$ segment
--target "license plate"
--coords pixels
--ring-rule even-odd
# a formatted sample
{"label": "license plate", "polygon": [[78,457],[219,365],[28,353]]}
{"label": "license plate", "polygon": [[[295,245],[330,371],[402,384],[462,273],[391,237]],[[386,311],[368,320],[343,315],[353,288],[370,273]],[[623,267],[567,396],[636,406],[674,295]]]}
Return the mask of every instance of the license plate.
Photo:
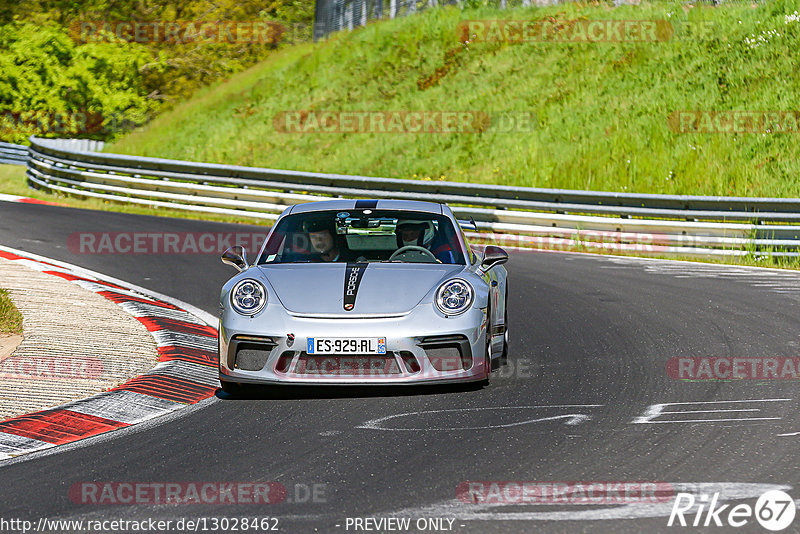
{"label": "license plate", "polygon": [[307,338],[307,354],[386,354],[386,337],[379,338]]}

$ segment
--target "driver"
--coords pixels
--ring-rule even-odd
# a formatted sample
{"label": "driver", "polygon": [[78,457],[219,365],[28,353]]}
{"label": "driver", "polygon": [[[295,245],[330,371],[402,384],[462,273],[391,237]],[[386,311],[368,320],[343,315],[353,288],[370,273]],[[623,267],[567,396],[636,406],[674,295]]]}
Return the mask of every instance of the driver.
{"label": "driver", "polygon": [[319,261],[327,262],[348,261],[343,258],[347,251],[342,248],[338,242],[333,223],[322,220],[317,220],[304,223],[304,229],[308,234],[312,248],[318,255]]}
{"label": "driver", "polygon": [[397,237],[398,249],[407,246],[419,246],[431,251],[438,261],[447,264],[455,263],[455,258],[448,243],[444,243],[432,249],[432,245],[434,240],[434,226],[432,221],[408,220],[399,220],[396,226],[395,232]]}

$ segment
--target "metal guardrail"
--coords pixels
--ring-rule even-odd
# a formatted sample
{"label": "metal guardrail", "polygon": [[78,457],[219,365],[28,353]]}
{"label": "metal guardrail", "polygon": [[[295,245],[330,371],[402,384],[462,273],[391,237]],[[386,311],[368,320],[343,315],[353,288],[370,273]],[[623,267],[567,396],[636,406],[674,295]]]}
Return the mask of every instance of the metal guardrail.
{"label": "metal guardrail", "polygon": [[[325,38],[334,32],[351,30],[360,26],[366,26],[369,21],[406,16],[439,6],[456,5],[462,8],[469,7],[473,8],[490,6],[501,9],[521,7],[556,5],[566,0],[483,0],[479,2],[460,0],[316,0],[315,4],[313,41]],[[765,5],[769,0],[700,0],[701,3],[717,6],[735,4],[751,5],[755,4]],[[614,0],[614,7],[629,4],[638,4],[640,0]],[[693,3],[686,0],[686,4]]]}
{"label": "metal guardrail", "polygon": [[[29,146],[0,142],[0,164],[10,164],[27,165],[29,153]],[[49,139],[48,142],[55,146],[80,151],[101,151],[105,144],[103,141],[80,139]]]}
{"label": "metal guardrail", "polygon": [[52,146],[76,151],[89,152],[98,152],[102,151],[105,145],[104,141],[85,139],[46,139],[46,142]]}
{"label": "metal guardrail", "polygon": [[754,253],[764,255],[800,255],[800,199],[658,195],[528,188],[452,182],[424,181],[302,172],[140,157],[77,150],[65,143],[32,137],[27,172],[29,185],[75,195],[148,205],[274,220],[287,205],[333,197],[414,199],[448,203],[460,218],[474,217],[483,239],[500,239],[504,245],[570,249],[581,246],[619,250],[634,249],[641,253],[663,255],[712,256]]}
{"label": "metal guardrail", "polygon": [[0,164],[7,164],[26,165],[28,157],[28,147],[23,145],[19,145],[2,142],[0,142]]}
{"label": "metal guardrail", "polygon": [[[462,5],[461,0],[316,0],[315,4],[314,25],[314,32],[313,36],[315,41],[325,37],[334,32],[344,30],[351,30],[359,26],[365,26],[368,21],[405,16],[427,9],[441,5],[453,4]],[[508,0],[496,0],[496,5],[504,7]],[[515,3],[525,6],[530,4],[531,0],[522,0]],[[554,3],[558,0],[549,0]]]}

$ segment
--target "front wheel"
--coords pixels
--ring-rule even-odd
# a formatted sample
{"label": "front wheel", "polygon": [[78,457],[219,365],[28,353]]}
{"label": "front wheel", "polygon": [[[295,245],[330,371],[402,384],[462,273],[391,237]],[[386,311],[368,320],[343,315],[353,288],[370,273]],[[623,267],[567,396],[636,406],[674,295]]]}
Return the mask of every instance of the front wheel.
{"label": "front wheel", "polygon": [[229,382],[225,381],[221,381],[221,387],[222,391],[231,396],[235,396],[241,394],[242,390],[242,385],[239,383]]}
{"label": "front wheel", "polygon": [[483,386],[488,386],[490,382],[492,368],[491,329],[491,310],[487,307],[487,323],[485,337],[486,340],[484,354],[484,366],[486,374],[484,380],[480,381]]}
{"label": "front wheel", "polygon": [[508,308],[508,290],[506,289],[505,303],[504,318],[504,334],[503,347],[502,352],[500,358],[503,364],[507,363],[509,347],[509,331]]}

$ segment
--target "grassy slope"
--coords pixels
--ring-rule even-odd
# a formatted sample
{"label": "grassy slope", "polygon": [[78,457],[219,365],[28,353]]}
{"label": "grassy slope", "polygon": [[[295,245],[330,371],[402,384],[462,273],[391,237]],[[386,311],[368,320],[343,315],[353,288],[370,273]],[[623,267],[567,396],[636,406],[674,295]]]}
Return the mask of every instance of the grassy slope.
{"label": "grassy slope", "polygon": [[0,288],[0,335],[9,334],[22,334],[22,316],[13,303],[9,295],[8,290]]}
{"label": "grassy slope", "polygon": [[[577,4],[503,11],[488,9],[462,12],[452,7],[373,25],[319,44],[288,48],[266,62],[210,88],[107,149],[123,153],[312,171],[584,189],[693,194],[800,196],[798,135],[675,134],[667,128],[667,116],[675,110],[796,110],[800,84],[800,22],[785,23],[784,15],[796,8],[787,0],[756,8],[746,6],[685,8],[669,2],[615,8]],[[421,91],[416,83],[444,65],[444,53],[459,48],[456,29],[459,20],[494,18],[539,19],[552,14],[561,19],[655,19],[711,21],[711,35],[704,39],[680,31],[680,38],[664,43],[532,44],[475,43],[456,55],[457,63],[436,86]],[[532,111],[539,120],[530,133],[438,134],[285,134],[274,131],[273,116],[280,111],[299,110],[447,110]],[[778,34],[755,48],[746,43],[745,38],[775,28]]]}

